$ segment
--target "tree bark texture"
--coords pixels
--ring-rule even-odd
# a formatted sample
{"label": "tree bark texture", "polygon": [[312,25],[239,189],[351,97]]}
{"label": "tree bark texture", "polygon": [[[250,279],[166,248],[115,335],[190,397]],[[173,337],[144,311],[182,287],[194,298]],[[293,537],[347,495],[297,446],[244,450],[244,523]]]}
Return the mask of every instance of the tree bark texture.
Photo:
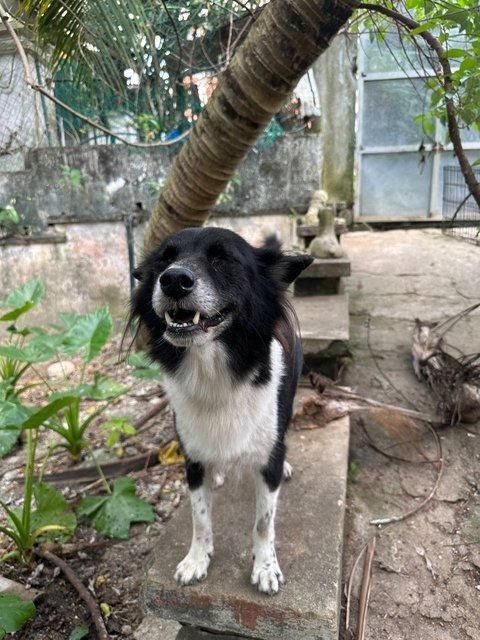
{"label": "tree bark texture", "polygon": [[201,225],[208,217],[217,199],[274,114],[278,112],[302,76],[328,46],[330,41],[350,16],[357,3],[353,0],[272,0],[264,9],[227,69],[219,78],[217,88],[201,114],[189,138],[174,161],[163,188],[154,206],[144,242],[144,251],[150,250],[171,233],[182,228]]}

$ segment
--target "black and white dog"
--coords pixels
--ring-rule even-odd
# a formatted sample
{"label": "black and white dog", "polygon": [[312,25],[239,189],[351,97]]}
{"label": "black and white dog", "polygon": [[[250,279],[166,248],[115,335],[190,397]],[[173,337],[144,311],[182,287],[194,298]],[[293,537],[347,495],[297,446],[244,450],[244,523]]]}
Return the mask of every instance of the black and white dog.
{"label": "black and white dog", "polygon": [[177,566],[175,579],[185,585],[205,579],[213,549],[211,518],[212,492],[216,478],[231,469],[246,468],[253,470],[256,483],[256,517],[253,535],[254,562],[251,580],[261,592],[275,594],[283,581],[274,546],[274,522],[277,500],[285,464],[286,473],[284,436],[291,418],[293,398],[302,364],[302,353],[293,318],[285,297],[286,288],[312,261],[311,256],[285,256],[276,240],[270,238],[262,248],[255,248],[230,230],[215,228],[191,228],[175,233],[148,255],[133,274],[140,281],[132,300],[132,319],[137,318],[147,331],[151,357],[162,365],[165,385],[175,416],[176,429],[186,458],[186,473],[190,492],[193,520],[193,536],[189,552]]}

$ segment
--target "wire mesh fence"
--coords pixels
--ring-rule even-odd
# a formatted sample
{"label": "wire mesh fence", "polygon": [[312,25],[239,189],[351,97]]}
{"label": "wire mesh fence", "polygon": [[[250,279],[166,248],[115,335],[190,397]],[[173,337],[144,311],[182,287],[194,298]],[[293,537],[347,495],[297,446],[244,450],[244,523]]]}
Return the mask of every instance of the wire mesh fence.
{"label": "wire mesh fence", "polygon": [[[480,246],[480,209],[469,192],[462,173],[459,166],[444,166],[443,207],[442,206],[443,219],[443,227],[444,233]],[[473,168],[477,179],[480,180],[480,168]]]}

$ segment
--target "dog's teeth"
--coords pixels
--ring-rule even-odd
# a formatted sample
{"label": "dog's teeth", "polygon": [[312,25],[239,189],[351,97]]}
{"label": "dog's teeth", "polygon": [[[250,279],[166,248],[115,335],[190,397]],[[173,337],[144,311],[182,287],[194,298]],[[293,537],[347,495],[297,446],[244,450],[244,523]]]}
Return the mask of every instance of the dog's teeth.
{"label": "dog's teeth", "polygon": [[201,312],[197,311],[193,319],[193,324],[196,325],[199,323],[200,317],[200,313]]}
{"label": "dog's teeth", "polygon": [[165,312],[165,319],[168,326],[172,325],[173,323],[172,319],[168,312]]}

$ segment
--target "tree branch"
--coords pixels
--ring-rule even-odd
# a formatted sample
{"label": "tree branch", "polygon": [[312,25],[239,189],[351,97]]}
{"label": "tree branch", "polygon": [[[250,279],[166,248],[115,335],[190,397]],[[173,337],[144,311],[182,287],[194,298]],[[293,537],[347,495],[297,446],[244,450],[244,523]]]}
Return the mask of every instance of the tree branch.
{"label": "tree branch", "polygon": [[[457,112],[454,101],[448,95],[453,86],[451,67],[444,48],[436,37],[430,31],[426,30],[418,33],[437,55],[442,71],[443,79],[444,99],[446,110],[449,135],[463,175],[468,188],[480,208],[480,184],[476,178],[475,173],[463,149],[457,118]],[[421,28],[420,23],[391,8],[371,3],[359,3],[356,8],[376,12],[384,15],[403,25],[410,30]]]}

